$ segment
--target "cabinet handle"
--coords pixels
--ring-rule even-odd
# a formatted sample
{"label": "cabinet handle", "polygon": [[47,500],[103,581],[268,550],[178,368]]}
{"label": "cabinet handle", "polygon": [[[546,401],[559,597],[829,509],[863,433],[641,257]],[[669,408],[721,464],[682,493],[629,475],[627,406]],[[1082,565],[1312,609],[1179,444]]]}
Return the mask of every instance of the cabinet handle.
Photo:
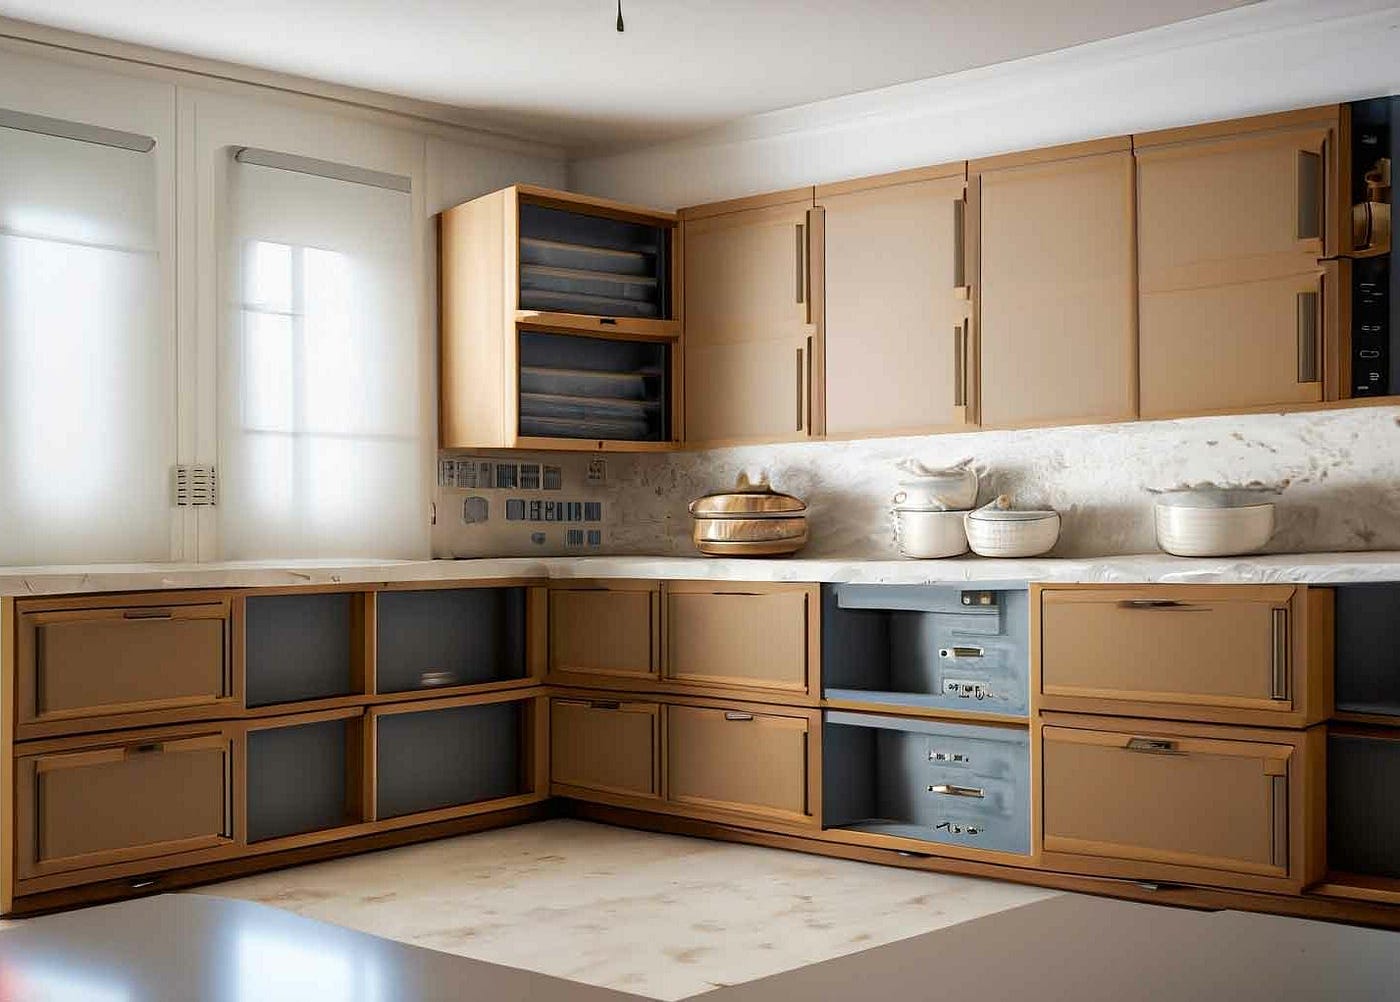
{"label": "cabinet handle", "polygon": [[1132,737],[1128,741],[1125,747],[1130,751],[1157,754],[1183,754],[1179,749],[1176,742],[1172,740],[1152,738]]}
{"label": "cabinet handle", "polygon": [[1123,600],[1118,603],[1119,608],[1131,610],[1150,611],[1209,611],[1205,608],[1176,600],[1154,599],[1140,599],[1136,600]]}
{"label": "cabinet handle", "polygon": [[123,618],[137,620],[168,620],[174,617],[173,611],[169,609],[128,609],[123,611]]}
{"label": "cabinet handle", "polygon": [[131,757],[162,752],[165,744],[157,742],[138,745],[128,747],[126,751],[126,757]]}
{"label": "cabinet handle", "polygon": [[620,701],[612,700],[594,700],[588,702],[589,708],[603,710],[616,710],[620,709],[621,705]]}
{"label": "cabinet handle", "polygon": [[941,795],[980,799],[985,798],[985,792],[983,788],[970,787],[951,784],[938,784],[927,786],[928,792]]}
{"label": "cabinet handle", "polygon": [[1271,698],[1275,700],[1289,700],[1289,638],[1288,611],[1283,608],[1277,608],[1272,611],[1272,673]]}
{"label": "cabinet handle", "polygon": [[796,302],[803,305],[806,300],[806,253],[805,224],[799,223],[795,226],[796,232]]}
{"label": "cabinet handle", "polygon": [[799,433],[805,429],[804,412],[804,381],[805,377],[804,354],[804,348],[799,346],[796,350],[796,429]]}
{"label": "cabinet handle", "polygon": [[1297,383],[1310,383],[1319,381],[1318,366],[1319,349],[1318,338],[1320,328],[1319,315],[1319,306],[1321,299],[1319,292],[1298,292],[1296,306],[1297,356]]}
{"label": "cabinet handle", "polygon": [[967,398],[967,329],[966,320],[954,326],[954,405],[959,407],[966,406]]}
{"label": "cabinet handle", "polygon": [[1323,172],[1323,158],[1321,153],[1299,149],[1297,156],[1297,209],[1296,236],[1299,240],[1320,238],[1322,234],[1321,216],[1324,199],[1322,194]]}
{"label": "cabinet handle", "polygon": [[805,425],[810,434],[812,426],[812,390],[813,380],[814,350],[813,339],[810,335],[806,341],[805,367],[804,372],[805,377],[803,386]]}
{"label": "cabinet handle", "polygon": [[959,198],[953,202],[953,264],[952,285],[954,289],[960,289],[966,284],[965,277],[965,218],[966,202],[964,198]]}
{"label": "cabinet handle", "polygon": [[727,711],[724,715],[725,721],[739,722],[752,721],[754,718],[753,714],[749,713],[734,711]]}
{"label": "cabinet handle", "polygon": [[950,648],[943,648],[939,650],[939,656],[948,659],[959,659],[980,658],[985,655],[984,647],[966,646],[955,646]]}
{"label": "cabinet handle", "polygon": [[450,685],[455,681],[456,676],[454,672],[440,669],[428,669],[421,672],[419,684],[422,687],[438,687]]}
{"label": "cabinet handle", "polygon": [[1286,775],[1271,776],[1271,816],[1270,849],[1271,863],[1275,866],[1287,869],[1288,865],[1288,780]]}

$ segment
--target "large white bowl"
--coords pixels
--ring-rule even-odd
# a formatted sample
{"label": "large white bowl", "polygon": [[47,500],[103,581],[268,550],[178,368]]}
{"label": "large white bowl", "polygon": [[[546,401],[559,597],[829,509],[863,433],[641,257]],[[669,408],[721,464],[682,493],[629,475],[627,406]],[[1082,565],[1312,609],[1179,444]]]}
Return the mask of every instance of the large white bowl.
{"label": "large white bowl", "polygon": [[1156,536],[1159,547],[1167,553],[1183,556],[1221,556],[1253,553],[1263,548],[1273,534],[1275,523],[1275,504],[1265,503],[1238,507],[1196,507],[1160,504],[1154,506]]}
{"label": "large white bowl", "polygon": [[964,528],[963,511],[928,511],[897,508],[893,511],[897,543],[903,556],[922,559],[958,556],[968,551],[968,539]]}
{"label": "large white bowl", "polygon": [[1058,540],[1061,526],[1060,514],[1053,512],[1020,512],[980,509],[965,515],[965,529],[971,549],[980,556],[1007,558],[1021,558],[1041,555],[1052,549]]}

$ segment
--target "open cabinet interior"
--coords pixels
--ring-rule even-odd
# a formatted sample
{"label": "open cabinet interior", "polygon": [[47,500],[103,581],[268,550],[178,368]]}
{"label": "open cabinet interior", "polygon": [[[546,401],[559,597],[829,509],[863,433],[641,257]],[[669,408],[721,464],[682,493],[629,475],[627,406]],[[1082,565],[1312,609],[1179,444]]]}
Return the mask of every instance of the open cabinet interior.
{"label": "open cabinet interior", "polygon": [[634,340],[522,329],[519,334],[519,435],[529,437],[662,442],[671,438],[669,390],[672,344],[666,341]]}
{"label": "open cabinet interior", "polygon": [[526,589],[522,587],[483,587],[434,590],[381,591],[377,596],[376,656],[376,692],[387,693],[497,683],[526,677]]}
{"label": "open cabinet interior", "polygon": [[1030,779],[1029,734],[1026,726],[987,726],[833,711],[826,713],[823,732],[823,826],[1012,853],[1030,853]]}
{"label": "open cabinet interior", "polygon": [[522,199],[519,208],[519,292],[521,309],[598,316],[657,319],[669,319],[671,314],[669,273],[671,228],[534,204]]}
{"label": "open cabinet interior", "polygon": [[244,622],[247,706],[256,707],[354,694],[360,685],[352,650],[357,637],[354,610],[363,597],[353,593],[248,596],[245,601]]}
{"label": "open cabinet interior", "polygon": [[362,737],[363,715],[359,714],[343,718],[249,731],[247,742],[247,838],[252,842],[334,828],[363,821],[359,784],[360,770],[358,760]]}
{"label": "open cabinet interior", "polygon": [[822,618],[823,684],[825,698],[897,706],[945,709],[963,712],[1025,716],[1028,709],[1028,591],[1023,587],[892,586],[839,584],[824,586]]}

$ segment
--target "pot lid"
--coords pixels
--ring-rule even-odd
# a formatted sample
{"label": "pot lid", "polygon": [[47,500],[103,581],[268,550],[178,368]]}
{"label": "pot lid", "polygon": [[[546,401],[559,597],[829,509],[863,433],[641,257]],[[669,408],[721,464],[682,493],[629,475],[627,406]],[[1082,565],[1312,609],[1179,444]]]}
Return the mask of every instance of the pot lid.
{"label": "pot lid", "polygon": [[1053,510],[1015,510],[1010,508],[1011,500],[1008,495],[1001,495],[989,503],[967,514],[968,518],[988,521],[1017,522],[1037,521],[1059,517],[1059,513]]}
{"label": "pot lid", "polygon": [[692,516],[699,518],[754,518],[804,515],[808,507],[800,498],[774,490],[765,480],[751,481],[742,473],[732,490],[708,494],[690,502],[688,509]]}

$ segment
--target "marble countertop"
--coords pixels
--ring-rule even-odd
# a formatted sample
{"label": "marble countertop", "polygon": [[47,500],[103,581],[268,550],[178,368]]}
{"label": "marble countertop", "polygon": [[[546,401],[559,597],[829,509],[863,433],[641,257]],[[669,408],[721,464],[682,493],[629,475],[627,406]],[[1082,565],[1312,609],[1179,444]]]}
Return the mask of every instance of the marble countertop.
{"label": "marble countertop", "polygon": [[0,569],[0,596],[29,596],[168,589],[268,587],[319,584],[362,584],[522,578],[561,579],[610,578],[836,582],[910,584],[950,582],[1295,583],[1333,584],[1400,581],[1400,551],[1371,552],[1276,554],[1222,558],[1181,558],[1159,553],[1092,558],[1005,560],[971,557],[937,560],[803,559],[721,559],[668,556],[616,556],[399,561],[391,560],[328,560],[94,565]]}

